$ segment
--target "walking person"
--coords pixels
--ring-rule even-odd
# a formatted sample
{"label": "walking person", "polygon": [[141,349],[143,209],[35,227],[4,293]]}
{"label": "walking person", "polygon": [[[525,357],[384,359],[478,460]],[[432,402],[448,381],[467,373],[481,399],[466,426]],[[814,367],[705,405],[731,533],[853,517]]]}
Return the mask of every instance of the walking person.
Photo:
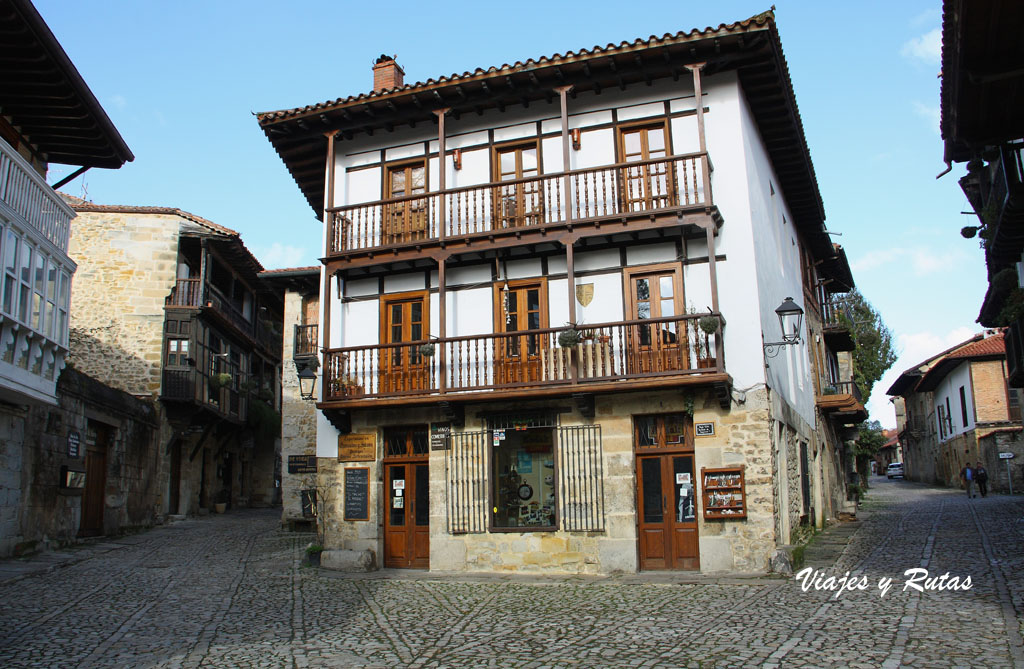
{"label": "walking person", "polygon": [[962,470],[961,473],[961,478],[964,483],[964,485],[968,498],[973,498],[972,486],[974,477],[974,472],[969,461]]}
{"label": "walking person", "polygon": [[988,477],[987,472],[981,462],[977,462],[974,471],[974,476],[977,486],[979,492],[983,498],[987,496],[987,481]]}

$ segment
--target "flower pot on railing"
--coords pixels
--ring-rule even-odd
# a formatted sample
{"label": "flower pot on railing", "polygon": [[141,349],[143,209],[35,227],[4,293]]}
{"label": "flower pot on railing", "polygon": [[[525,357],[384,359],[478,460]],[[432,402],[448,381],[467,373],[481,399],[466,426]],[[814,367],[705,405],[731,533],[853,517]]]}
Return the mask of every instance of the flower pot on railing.
{"label": "flower pot on railing", "polygon": [[712,315],[706,315],[708,316],[703,316],[698,319],[698,325],[703,332],[708,335],[716,334],[719,326],[719,317]]}
{"label": "flower pot on railing", "polygon": [[432,357],[435,353],[435,345],[429,342],[419,346],[418,351],[420,355],[427,358]]}
{"label": "flower pot on railing", "polygon": [[221,390],[221,389],[230,387],[232,380],[232,375],[228,373],[221,373],[219,374],[215,374],[209,377],[209,385],[212,390],[217,391]]}
{"label": "flower pot on railing", "polygon": [[580,343],[583,338],[581,333],[575,329],[571,328],[561,331],[558,335],[557,340],[560,347],[570,349]]}

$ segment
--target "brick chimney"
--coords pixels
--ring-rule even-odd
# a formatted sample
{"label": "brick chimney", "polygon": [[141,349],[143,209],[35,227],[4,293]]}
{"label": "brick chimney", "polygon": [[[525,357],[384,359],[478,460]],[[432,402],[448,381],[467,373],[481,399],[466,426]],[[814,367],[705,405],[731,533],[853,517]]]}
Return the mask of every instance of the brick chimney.
{"label": "brick chimney", "polygon": [[374,92],[389,90],[396,87],[400,87],[404,85],[404,71],[392,57],[383,54],[377,58],[373,67],[374,82],[373,87]]}

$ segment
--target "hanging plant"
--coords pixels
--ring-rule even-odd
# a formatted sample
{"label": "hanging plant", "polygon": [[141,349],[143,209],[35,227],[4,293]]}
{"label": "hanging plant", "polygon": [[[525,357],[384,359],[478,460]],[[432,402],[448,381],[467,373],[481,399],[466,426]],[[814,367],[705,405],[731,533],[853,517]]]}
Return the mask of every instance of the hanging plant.
{"label": "hanging plant", "polygon": [[711,315],[703,316],[698,319],[698,325],[703,332],[709,335],[716,333],[719,325],[719,320],[717,316]]}
{"label": "hanging plant", "polygon": [[223,388],[229,387],[232,381],[232,377],[230,373],[222,373],[213,375],[209,379],[209,385],[214,390],[219,390]]}
{"label": "hanging plant", "polygon": [[419,354],[424,357],[432,357],[435,353],[435,344],[431,342],[428,342],[423,344],[418,347]]}
{"label": "hanging plant", "polygon": [[974,238],[977,234],[979,229],[978,226],[965,226],[960,230],[961,234],[963,238],[969,239]]}
{"label": "hanging plant", "polygon": [[575,346],[581,342],[582,336],[580,332],[573,328],[569,328],[560,332],[557,339],[560,347],[565,348],[570,348]]}

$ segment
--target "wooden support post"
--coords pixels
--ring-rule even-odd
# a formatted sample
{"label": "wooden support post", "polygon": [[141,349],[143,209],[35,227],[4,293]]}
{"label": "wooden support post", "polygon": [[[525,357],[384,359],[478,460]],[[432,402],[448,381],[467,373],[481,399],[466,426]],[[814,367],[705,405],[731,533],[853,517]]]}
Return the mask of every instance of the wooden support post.
{"label": "wooden support post", "polygon": [[445,117],[451,108],[441,108],[433,111],[438,119],[438,136],[439,148],[438,152],[439,172],[439,188],[440,194],[437,205],[438,237],[443,245],[446,235],[446,209],[445,205],[446,175],[446,142]]}
{"label": "wooden support post", "polygon": [[439,350],[438,355],[439,377],[439,393],[446,393],[447,376],[446,353],[446,336],[447,338],[446,325],[447,316],[446,309],[446,258],[443,254],[438,261],[439,310],[439,340],[438,344]]}
{"label": "wooden support post", "polygon": [[700,71],[707,63],[700,62],[685,66],[692,72],[696,107],[696,115],[698,130],[699,151],[703,154],[702,158],[704,199],[704,204],[710,208],[712,201],[710,179],[710,164],[707,153],[702,92],[702,85]]}
{"label": "wooden support post", "polygon": [[[332,250],[334,225],[332,219],[332,214],[326,210],[334,206],[334,198],[336,151],[334,132],[327,134],[328,141],[327,162],[325,171],[327,180],[325,189],[324,222],[327,227],[326,236],[327,246],[325,256],[329,256]],[[321,352],[325,351],[330,348],[331,296],[331,283],[334,277],[330,273],[324,272],[322,281],[321,302],[322,322],[318,330],[321,336]],[[321,398],[325,385],[325,379],[322,379],[320,384]],[[320,366],[326,373],[326,364]],[[325,357],[321,361],[326,363]]]}
{"label": "wooden support post", "polygon": [[570,141],[568,125],[567,102],[567,95],[573,87],[569,85],[556,87],[554,90],[559,93],[560,99],[561,131],[563,166],[563,200],[565,207],[565,214],[564,219],[569,222],[572,218],[572,200],[570,190],[570,183],[568,173],[570,170]]}

